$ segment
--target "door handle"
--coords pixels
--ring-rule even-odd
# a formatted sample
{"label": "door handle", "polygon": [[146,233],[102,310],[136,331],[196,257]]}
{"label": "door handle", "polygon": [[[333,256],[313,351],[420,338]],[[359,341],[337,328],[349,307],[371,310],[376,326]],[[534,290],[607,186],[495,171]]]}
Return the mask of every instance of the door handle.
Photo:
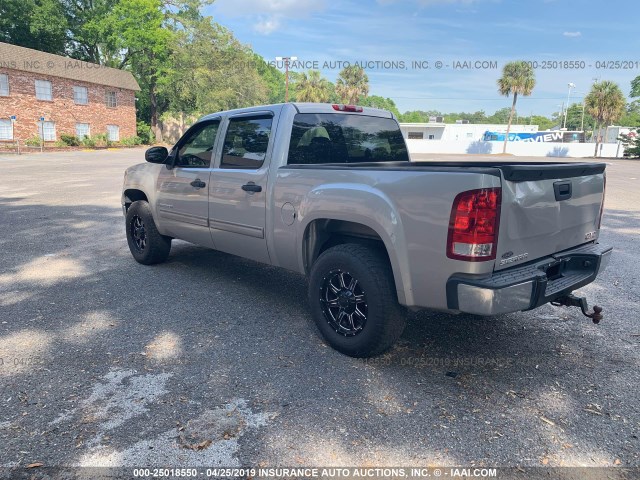
{"label": "door handle", "polygon": [[190,185],[197,189],[206,187],[206,183],[201,181],[200,179],[196,179],[190,183]]}
{"label": "door handle", "polygon": [[249,183],[242,186],[242,188],[244,191],[251,192],[260,192],[262,191],[262,187],[253,183]]}
{"label": "door handle", "polygon": [[555,199],[558,201],[569,200],[572,196],[572,183],[569,181],[563,181],[565,182],[559,181],[561,182],[555,182],[553,186],[554,186]]}

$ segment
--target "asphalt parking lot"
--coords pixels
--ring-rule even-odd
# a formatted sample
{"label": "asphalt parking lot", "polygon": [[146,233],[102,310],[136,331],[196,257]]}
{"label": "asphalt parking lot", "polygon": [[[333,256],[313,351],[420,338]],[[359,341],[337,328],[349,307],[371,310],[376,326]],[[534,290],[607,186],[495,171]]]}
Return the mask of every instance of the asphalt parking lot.
{"label": "asphalt parking lot", "polygon": [[476,466],[640,466],[640,257],[640,161],[609,160],[605,222],[600,241],[615,246],[613,261],[596,283],[582,289],[591,302],[603,306],[605,318],[597,327],[576,310],[545,306],[535,311],[484,319],[427,312],[413,313],[400,343],[387,355],[366,361],[346,357],[326,346],[317,334],[307,309],[305,279],[295,274],[177,241],[168,262],[151,268],[136,264],[128,251],[119,201],[123,170],[143,158],[143,149],[0,157],[0,467],[21,469],[36,462],[48,466],[415,466],[459,465]]}

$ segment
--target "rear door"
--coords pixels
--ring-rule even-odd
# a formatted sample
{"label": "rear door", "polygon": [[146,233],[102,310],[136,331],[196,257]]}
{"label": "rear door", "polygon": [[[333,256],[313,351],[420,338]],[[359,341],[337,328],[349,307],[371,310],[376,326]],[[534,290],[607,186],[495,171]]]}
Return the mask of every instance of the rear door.
{"label": "rear door", "polygon": [[506,268],[578,246],[597,239],[604,191],[604,164],[550,164],[530,166],[502,166],[502,202],[496,265],[497,270]]}
{"label": "rear door", "polygon": [[219,165],[212,173],[209,192],[209,210],[211,234],[216,249],[265,263],[270,263],[265,234],[266,224],[266,200],[270,153],[272,149],[273,137],[272,133],[275,128],[274,112],[266,111],[233,116],[228,119]]}

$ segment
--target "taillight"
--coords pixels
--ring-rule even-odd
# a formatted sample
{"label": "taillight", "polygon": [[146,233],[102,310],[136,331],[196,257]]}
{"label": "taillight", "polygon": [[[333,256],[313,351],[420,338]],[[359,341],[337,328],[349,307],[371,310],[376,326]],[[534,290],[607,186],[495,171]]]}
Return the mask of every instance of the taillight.
{"label": "taillight", "polygon": [[600,230],[602,222],[604,210],[604,206],[606,195],[606,174],[604,174],[603,177],[603,194],[602,201],[599,214],[598,227],[597,225],[598,230]]}
{"label": "taillight", "polygon": [[489,188],[468,191],[458,194],[453,203],[449,227],[447,246],[447,257],[467,261],[486,261],[495,259],[496,255],[500,214],[501,194],[501,188]]}
{"label": "taillight", "polygon": [[363,112],[363,107],[354,105],[333,104],[332,106],[334,110],[340,111],[351,112]]}

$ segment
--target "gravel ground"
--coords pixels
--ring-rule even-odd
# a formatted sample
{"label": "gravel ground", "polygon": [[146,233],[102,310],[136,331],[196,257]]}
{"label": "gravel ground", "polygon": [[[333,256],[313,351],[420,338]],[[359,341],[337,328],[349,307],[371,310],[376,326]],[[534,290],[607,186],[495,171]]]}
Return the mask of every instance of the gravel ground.
{"label": "gravel ground", "polygon": [[141,160],[142,150],[60,153],[0,157],[0,412],[0,466],[21,471],[32,462],[50,466],[407,466],[461,465],[472,466],[640,466],[640,344],[639,306],[640,161],[612,160],[608,170],[607,209],[601,241],[616,248],[611,265],[596,283],[582,289],[591,302],[604,306],[605,320],[597,327],[576,310],[545,306],[537,310],[485,319],[426,312],[413,313],[401,341],[387,355],[365,361],[345,357],[322,343],[308,314],[305,278],[292,273],[177,241],[167,264],[147,268],[134,262],[127,249],[119,200],[123,169]]}

